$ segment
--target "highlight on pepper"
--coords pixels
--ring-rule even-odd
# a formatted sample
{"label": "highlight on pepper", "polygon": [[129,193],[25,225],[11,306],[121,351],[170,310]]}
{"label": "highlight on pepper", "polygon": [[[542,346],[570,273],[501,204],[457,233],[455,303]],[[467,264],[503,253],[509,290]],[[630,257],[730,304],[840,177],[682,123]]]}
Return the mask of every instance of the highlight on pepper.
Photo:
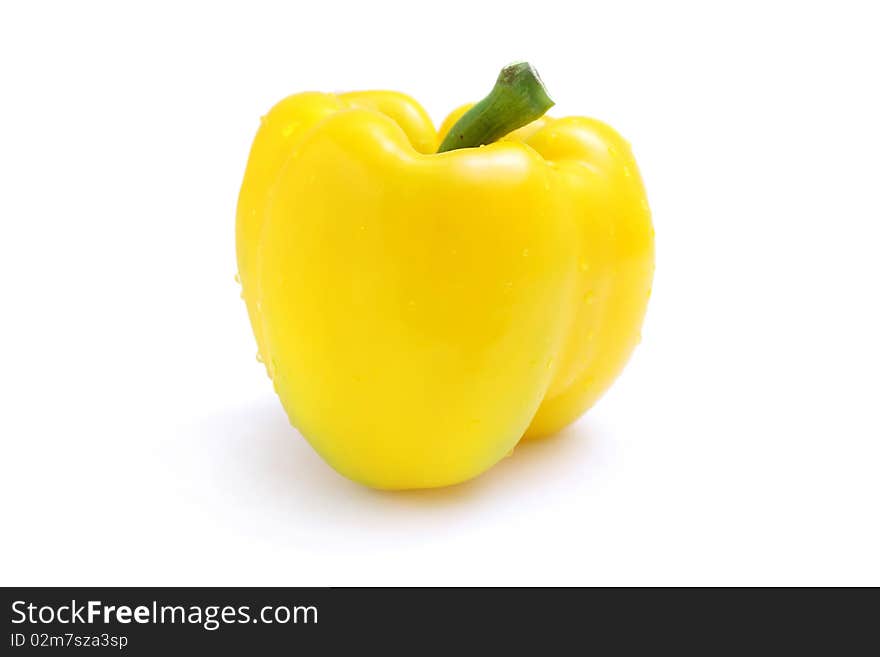
{"label": "highlight on pepper", "polygon": [[238,201],[236,235],[239,280],[262,362],[291,421],[327,463],[348,478],[376,489],[405,489],[447,486],[478,476],[509,454],[520,441],[550,435],[574,421],[595,403],[621,371],[637,343],[652,284],[654,265],[654,233],[643,183],[628,143],[609,126],[593,118],[544,116],[553,103],[532,65],[520,63],[503,68],[491,93],[478,103],[456,109],[436,131],[423,107],[400,92],[300,93],[281,100],[263,118],[251,149]]}

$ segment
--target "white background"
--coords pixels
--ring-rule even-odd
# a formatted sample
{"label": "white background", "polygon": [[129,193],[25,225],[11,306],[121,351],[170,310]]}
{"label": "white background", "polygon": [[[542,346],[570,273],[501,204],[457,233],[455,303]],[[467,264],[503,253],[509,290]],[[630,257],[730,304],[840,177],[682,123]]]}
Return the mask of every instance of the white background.
{"label": "white background", "polygon": [[[785,3],[384,2],[356,3],[173,3],[5,2],[0,10],[0,312],[1,584],[339,585],[344,584],[880,584],[878,372],[880,368],[880,150],[877,17],[869,2]],[[401,89],[419,99],[437,122],[453,107],[486,93],[503,63],[526,58],[538,67],[557,104],[554,114],[588,114],[610,122],[631,141],[646,182],[657,228],[657,272],[642,345],[611,392],[583,420],[552,440],[525,446],[478,480],[447,490],[392,494],[363,489],[331,471],[288,424],[261,366],[234,279],[234,209],[248,149],[260,115],[283,96],[302,90]]]}

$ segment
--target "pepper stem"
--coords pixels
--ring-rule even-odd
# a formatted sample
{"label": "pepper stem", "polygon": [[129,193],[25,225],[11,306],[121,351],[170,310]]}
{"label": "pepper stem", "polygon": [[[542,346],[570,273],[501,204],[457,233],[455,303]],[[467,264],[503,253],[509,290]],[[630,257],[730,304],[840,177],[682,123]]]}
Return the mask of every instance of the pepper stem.
{"label": "pepper stem", "polygon": [[519,61],[502,69],[491,93],[461,116],[449,131],[438,149],[438,153],[463,148],[469,148],[491,143],[511,132],[539,118],[554,105],[547,92],[537,72],[529,63]]}

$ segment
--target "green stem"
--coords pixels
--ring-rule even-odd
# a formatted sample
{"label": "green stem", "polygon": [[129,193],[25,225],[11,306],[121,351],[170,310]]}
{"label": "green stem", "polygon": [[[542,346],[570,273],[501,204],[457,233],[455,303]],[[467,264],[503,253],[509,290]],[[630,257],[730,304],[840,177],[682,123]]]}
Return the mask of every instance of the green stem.
{"label": "green stem", "polygon": [[490,94],[465,113],[452,127],[438,149],[438,153],[456,149],[475,147],[494,142],[509,133],[541,117],[554,103],[550,98],[536,70],[527,62],[519,62],[503,68]]}

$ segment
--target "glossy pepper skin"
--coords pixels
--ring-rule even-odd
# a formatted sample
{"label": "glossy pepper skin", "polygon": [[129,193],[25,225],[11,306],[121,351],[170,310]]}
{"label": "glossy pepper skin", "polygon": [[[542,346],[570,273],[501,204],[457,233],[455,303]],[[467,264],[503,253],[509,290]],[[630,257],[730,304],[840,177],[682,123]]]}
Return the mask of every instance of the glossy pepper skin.
{"label": "glossy pepper skin", "polygon": [[263,119],[251,151],[239,199],[236,230],[239,277],[261,358],[291,421],[330,465],[347,477],[371,487],[389,489],[437,487],[461,482],[480,474],[511,452],[521,438],[549,435],[575,420],[598,399],[620,372],[637,342],[651,287],[654,266],[653,231],[643,185],[628,144],[608,126],[591,118],[542,118],[487,146],[435,153],[439,141],[465,107],[452,114],[437,134],[424,110],[411,98],[395,92],[376,91],[345,94],[302,93],[282,100]]}

